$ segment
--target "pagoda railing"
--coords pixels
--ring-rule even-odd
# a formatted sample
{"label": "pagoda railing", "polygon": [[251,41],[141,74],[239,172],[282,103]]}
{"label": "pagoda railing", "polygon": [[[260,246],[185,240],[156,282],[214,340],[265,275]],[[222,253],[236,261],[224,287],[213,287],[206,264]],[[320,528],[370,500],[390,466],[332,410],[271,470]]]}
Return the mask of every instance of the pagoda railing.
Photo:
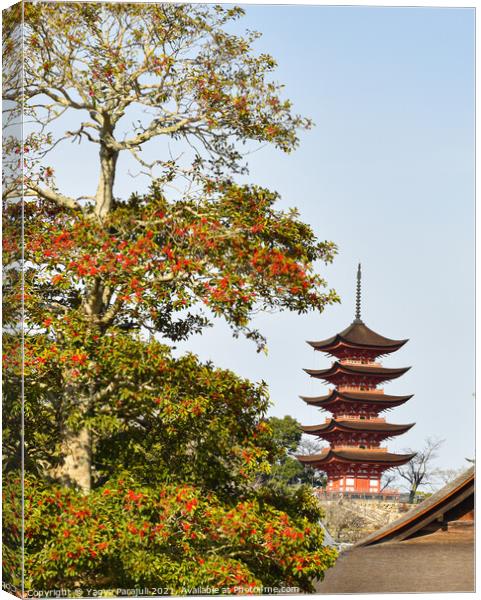
{"label": "pagoda railing", "polygon": [[355,500],[371,500],[381,502],[390,502],[402,504],[404,509],[408,511],[413,504],[418,504],[424,499],[421,497],[416,497],[413,503],[408,502],[410,494],[407,492],[401,492],[398,490],[392,490],[386,489],[380,492],[372,492],[334,491],[330,492],[325,490],[325,488],[313,488],[314,494],[321,500],[339,500],[343,498]]}
{"label": "pagoda railing", "polygon": [[[361,389],[361,386],[350,386],[341,384],[335,389],[339,392],[358,392],[362,391],[364,393],[370,393],[383,394],[385,389],[379,389],[375,387],[368,387],[370,388],[365,387],[365,389]],[[334,390],[330,388],[328,392],[333,392]]]}
{"label": "pagoda railing", "polygon": [[[382,364],[379,362],[374,362],[369,360],[365,360],[348,358],[343,358],[338,361],[342,364],[363,365],[367,365],[377,367],[382,367]],[[333,364],[337,361],[335,361],[331,364]]]}
{"label": "pagoda railing", "polygon": [[362,449],[368,451],[383,452],[387,452],[388,450],[386,446],[382,447],[378,446],[368,447],[361,448],[361,446],[353,444],[354,445],[342,444],[331,444],[330,447],[335,447],[336,450],[345,450]]}
{"label": "pagoda railing", "polygon": [[384,490],[381,492],[372,492],[336,491],[329,492],[322,488],[315,488],[314,493],[322,500],[338,500],[342,498],[360,500],[374,500],[382,502],[390,502],[407,504],[409,495],[410,494],[402,493],[398,490]]}
{"label": "pagoda railing", "polygon": [[[348,420],[359,421],[374,422],[385,423],[386,419],[382,417],[368,417],[356,415],[346,414],[337,414],[336,419],[339,420]],[[324,422],[328,422],[332,419],[330,417],[326,417]]]}

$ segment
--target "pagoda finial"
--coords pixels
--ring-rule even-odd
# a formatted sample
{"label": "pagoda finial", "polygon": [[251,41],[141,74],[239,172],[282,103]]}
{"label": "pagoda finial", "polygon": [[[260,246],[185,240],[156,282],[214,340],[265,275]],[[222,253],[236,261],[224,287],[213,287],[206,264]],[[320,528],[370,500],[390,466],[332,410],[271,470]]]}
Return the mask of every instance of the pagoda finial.
{"label": "pagoda finial", "polygon": [[358,264],[357,277],[357,284],[356,299],[356,303],[355,320],[359,322],[360,320],[361,322],[361,263]]}

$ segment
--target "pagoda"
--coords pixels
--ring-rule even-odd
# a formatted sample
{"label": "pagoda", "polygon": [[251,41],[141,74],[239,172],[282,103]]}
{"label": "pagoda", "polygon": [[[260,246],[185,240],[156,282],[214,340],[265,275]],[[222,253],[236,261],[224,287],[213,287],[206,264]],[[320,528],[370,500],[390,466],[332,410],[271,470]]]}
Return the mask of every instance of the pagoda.
{"label": "pagoda", "polygon": [[318,425],[302,426],[302,431],[325,440],[329,445],[318,454],[297,456],[299,462],[325,472],[328,478],[326,492],[377,494],[381,491],[380,479],[385,470],[406,464],[415,454],[397,454],[389,452],[382,444],[389,438],[403,434],[415,424],[404,425],[388,423],[381,414],[408,401],[413,395],[397,396],[385,394],[381,385],[406,373],[410,368],[386,368],[381,365],[379,358],[398,350],[409,340],[393,340],[380,335],[367,327],[361,319],[361,264],[358,268],[355,318],[350,326],[337,335],[321,341],[308,342],[315,350],[323,352],[335,359],[329,368],[318,370],[304,369],[311,377],[322,380],[333,386],[326,395],[315,397],[300,397],[308,404],[329,412],[333,415]]}

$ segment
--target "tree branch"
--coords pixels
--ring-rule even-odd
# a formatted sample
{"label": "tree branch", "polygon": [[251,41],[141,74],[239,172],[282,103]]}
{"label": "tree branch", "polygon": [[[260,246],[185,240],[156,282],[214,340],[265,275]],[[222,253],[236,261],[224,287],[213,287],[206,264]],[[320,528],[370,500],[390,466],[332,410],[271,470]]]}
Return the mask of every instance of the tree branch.
{"label": "tree branch", "polygon": [[26,185],[29,189],[33,191],[38,195],[43,198],[54,202],[58,205],[62,207],[73,209],[79,209],[81,208],[77,201],[70,197],[65,196],[51,189],[47,188],[42,188],[36,184],[29,181]]}

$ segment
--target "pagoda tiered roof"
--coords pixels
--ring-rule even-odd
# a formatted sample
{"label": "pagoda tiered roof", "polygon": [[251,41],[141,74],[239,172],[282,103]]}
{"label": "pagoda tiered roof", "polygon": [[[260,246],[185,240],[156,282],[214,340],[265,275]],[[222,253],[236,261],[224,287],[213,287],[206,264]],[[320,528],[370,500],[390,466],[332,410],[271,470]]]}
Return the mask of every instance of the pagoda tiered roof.
{"label": "pagoda tiered roof", "polygon": [[297,455],[296,458],[302,463],[308,466],[322,468],[329,463],[338,462],[342,462],[350,464],[354,463],[387,465],[394,466],[400,466],[410,461],[416,454],[400,454],[390,453],[386,451],[378,450],[364,449],[352,447],[348,449],[337,449],[327,448],[317,454],[311,455]]}
{"label": "pagoda tiered roof", "polygon": [[371,379],[376,381],[376,384],[399,377],[408,371],[411,367],[399,368],[387,368],[370,364],[347,364],[336,361],[327,369],[314,370],[312,369],[305,369],[303,370],[311,376],[319,379],[323,379],[329,382],[334,382],[340,375],[355,376],[367,380]]}
{"label": "pagoda tiered roof", "polygon": [[404,433],[414,426],[414,423],[408,424],[394,424],[373,420],[341,420],[331,419],[323,424],[315,425],[300,426],[303,432],[314,435],[319,435],[334,431],[342,431],[351,432],[349,431],[372,433],[390,433],[388,437]]}
{"label": "pagoda tiered roof", "polygon": [[409,339],[395,340],[381,335],[368,328],[360,318],[356,318],[348,327],[341,332],[329,338],[319,341],[308,341],[307,343],[317,350],[336,355],[336,349],[346,346],[354,349],[379,350],[378,355],[390,353],[395,351],[402,347]]}
{"label": "pagoda tiered roof", "polygon": [[354,404],[372,404],[383,410],[392,407],[400,405],[412,398],[414,394],[402,396],[389,395],[381,392],[371,392],[349,391],[343,392],[334,388],[329,394],[315,397],[299,396],[308,404],[328,409],[333,405],[341,401]]}
{"label": "pagoda tiered roof", "polygon": [[334,357],[334,361],[328,369],[303,369],[310,376],[328,383],[335,387],[328,394],[315,397],[300,396],[307,404],[321,407],[331,413],[332,417],[321,424],[300,426],[303,433],[317,436],[331,445],[317,454],[296,456],[302,464],[324,471],[328,476],[327,491],[338,493],[381,493],[381,474],[388,469],[403,465],[411,460],[416,454],[398,454],[389,452],[379,444],[389,438],[403,434],[412,428],[415,423],[403,424],[388,423],[377,415],[381,412],[402,404],[410,399],[413,395],[397,396],[384,394],[378,387],[385,382],[398,378],[407,372],[411,367],[393,368],[384,367],[377,361],[378,357],[394,352],[403,346],[408,340],[395,340],[381,335],[367,327],[361,319],[361,268],[359,264],[357,276],[356,309],[354,322],[339,334],[323,340],[307,342],[314,348]]}

